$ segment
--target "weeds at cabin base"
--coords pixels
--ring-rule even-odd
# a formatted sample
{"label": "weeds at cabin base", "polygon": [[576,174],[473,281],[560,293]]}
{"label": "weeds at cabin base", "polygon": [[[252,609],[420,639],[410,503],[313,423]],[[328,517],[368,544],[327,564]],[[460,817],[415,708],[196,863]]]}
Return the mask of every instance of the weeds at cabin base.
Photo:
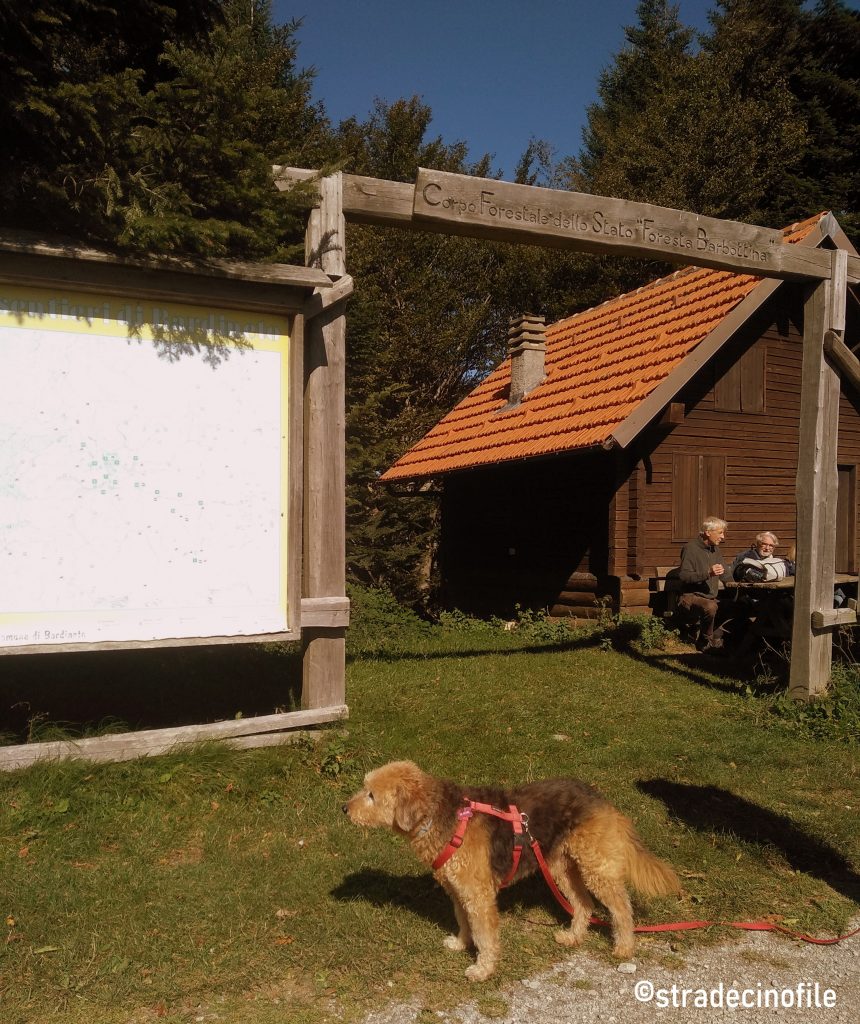
{"label": "weeds at cabin base", "polygon": [[[681,647],[662,621],[620,617],[576,627],[521,609],[511,627],[454,613],[435,624],[419,619],[382,593],[352,591],[354,624],[348,643],[348,721],[287,747],[235,752],[213,743],[162,757],[110,765],[63,762],[0,776],[0,1017],[9,1024],[121,1024],[220,1018],[230,1024],[319,1024],[332,1019],[350,1022],[406,993],[417,993],[427,1017],[462,1000],[466,957],[443,950],[440,939],[454,924],[447,898],[396,836],[352,827],[339,808],[369,768],[394,758],[411,757],[429,771],[464,781],[509,782],[569,773],[592,782],[634,819],[647,845],[676,866],[686,887],[684,898],[636,902],[640,921],[766,916],[811,934],[836,934],[860,906],[860,841],[854,824],[860,795],[855,743],[858,677],[852,664],[837,666],[832,697],[815,704],[782,706],[775,673],[741,678]],[[559,915],[541,884],[528,879],[507,889],[501,900],[507,938],[498,976],[475,993],[485,1017],[505,1015],[504,987],[569,955],[552,941]],[[672,957],[679,962],[725,932],[674,935]],[[666,960],[666,940],[645,937],[636,953],[642,964]],[[587,949],[609,959],[607,936],[594,928]]]}

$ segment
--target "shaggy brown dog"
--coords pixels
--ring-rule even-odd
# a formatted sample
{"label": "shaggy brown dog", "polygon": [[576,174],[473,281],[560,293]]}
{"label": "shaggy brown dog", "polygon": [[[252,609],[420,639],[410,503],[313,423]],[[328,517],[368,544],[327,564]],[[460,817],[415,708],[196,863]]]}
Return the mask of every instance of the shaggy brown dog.
{"label": "shaggy brown dog", "polygon": [[[563,945],[574,946],[583,941],[594,905],[590,893],[609,910],[616,957],[630,958],[634,948],[632,911],[625,880],[647,896],[680,892],[680,882],[670,866],[646,851],[631,822],[587,784],[567,777],[522,784],[510,790],[486,787],[467,787],[428,775],[410,761],[388,763],[366,775],[364,788],[343,805],[344,812],[358,825],[386,827],[407,838],[419,859],[430,867],[453,835],[464,797],[505,810],[512,804],[528,816],[530,834],[538,841],[556,883],[575,911],[569,928],[557,931],[554,938]],[[469,822],[461,848],[433,874],[452,899],[459,932],[444,939],[446,948],[460,952],[473,943],[477,950],[477,961],[466,970],[466,978],[481,982],[494,972],[500,949],[496,894],[513,861],[513,831],[510,823],[478,812]],[[522,877],[538,868],[534,854],[526,843],[516,878]]]}

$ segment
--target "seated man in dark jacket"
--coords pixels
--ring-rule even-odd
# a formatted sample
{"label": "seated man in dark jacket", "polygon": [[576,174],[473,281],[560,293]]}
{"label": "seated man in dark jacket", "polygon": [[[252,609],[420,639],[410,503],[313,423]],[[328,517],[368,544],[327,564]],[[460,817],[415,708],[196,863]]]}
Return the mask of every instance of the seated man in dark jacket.
{"label": "seated man in dark jacket", "polygon": [[678,602],[678,609],[691,623],[699,625],[698,649],[708,651],[723,648],[722,630],[714,627],[718,608],[717,595],[721,576],[728,571],[718,551],[720,543],[724,540],[727,528],[726,522],[716,517],[709,517],[703,522],[700,534],[686,544],[682,550],[679,577],[683,590]]}

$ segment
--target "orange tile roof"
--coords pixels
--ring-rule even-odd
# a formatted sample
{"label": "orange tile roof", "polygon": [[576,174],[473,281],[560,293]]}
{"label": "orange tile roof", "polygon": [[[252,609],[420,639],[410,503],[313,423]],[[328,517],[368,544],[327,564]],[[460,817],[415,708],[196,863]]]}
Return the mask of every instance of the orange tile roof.
{"label": "orange tile roof", "polygon": [[[458,470],[600,445],[672,371],[763,280],[755,276],[689,266],[659,280],[546,327],[546,378],[515,407],[504,412],[510,383],[510,359],[505,361],[380,477],[384,481],[407,480],[435,476]],[[784,229],[784,240],[792,244],[805,238],[825,215],[820,214]]]}

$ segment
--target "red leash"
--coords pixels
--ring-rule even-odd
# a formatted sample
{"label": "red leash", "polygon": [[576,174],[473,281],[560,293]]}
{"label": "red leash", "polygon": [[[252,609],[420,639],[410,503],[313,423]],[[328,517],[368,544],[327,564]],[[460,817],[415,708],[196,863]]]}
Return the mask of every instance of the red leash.
{"label": "red leash", "polygon": [[[519,864],[526,835],[542,874],[556,900],[568,914],[574,917],[574,909],[559,889],[548,867],[539,844],[529,831],[527,815],[521,812],[512,804],[507,812],[486,804],[480,804],[464,796],[464,807],[457,812],[458,822],[454,834],[432,864],[434,871],[444,865],[461,846],[469,822],[476,812],[485,814],[510,822],[514,832],[514,845],[512,866],[499,888],[507,886],[513,879]],[[820,945],[830,945],[838,943],[860,933],[860,927],[840,936],[829,938],[818,938],[794,931],[768,921],[742,922],[712,921],[700,920],[636,926],[633,930],[637,933],[650,933],[693,930],[719,926],[749,931],[763,931],[778,932],[805,942]],[[609,923],[592,915],[590,923],[597,926],[610,927]]]}
{"label": "red leash", "polygon": [[[768,921],[742,922],[720,921],[682,921],[670,923],[635,926],[633,930],[637,933],[647,933],[692,930],[713,927],[723,927],[751,931],[763,931],[778,932],[805,942],[820,945],[833,945],[860,933],[860,928],[836,937],[826,938],[818,938],[794,931]],[[610,923],[596,917],[590,917],[590,923],[597,926],[610,927]]]}

